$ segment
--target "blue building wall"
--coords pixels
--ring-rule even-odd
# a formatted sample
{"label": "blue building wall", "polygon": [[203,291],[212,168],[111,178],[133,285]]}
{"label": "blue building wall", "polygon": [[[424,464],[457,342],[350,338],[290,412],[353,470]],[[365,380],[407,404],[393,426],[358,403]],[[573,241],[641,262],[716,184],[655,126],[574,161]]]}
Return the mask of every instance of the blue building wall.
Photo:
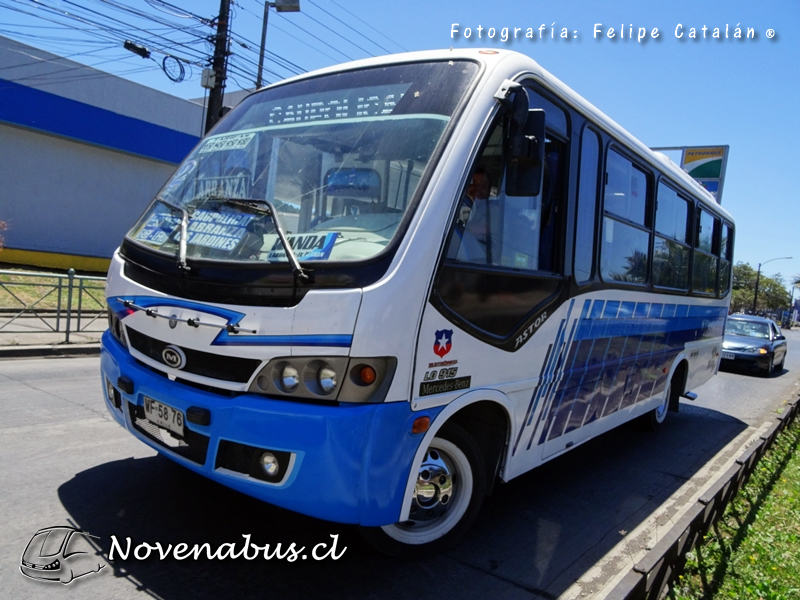
{"label": "blue building wall", "polygon": [[0,251],[0,263],[103,271],[126,231],[131,227],[184,156],[192,149],[202,135],[204,107],[78,64],[0,36],[0,221],[5,221],[4,250]]}

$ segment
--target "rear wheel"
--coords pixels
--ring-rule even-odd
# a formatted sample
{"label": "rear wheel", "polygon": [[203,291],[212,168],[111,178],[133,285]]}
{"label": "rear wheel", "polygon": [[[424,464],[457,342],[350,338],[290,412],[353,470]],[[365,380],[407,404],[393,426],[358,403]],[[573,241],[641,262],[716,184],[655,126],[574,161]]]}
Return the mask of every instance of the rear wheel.
{"label": "rear wheel", "polygon": [[383,553],[402,558],[419,557],[442,551],[453,545],[466,532],[479,512],[486,489],[486,479],[484,463],[480,450],[470,435],[458,425],[448,424],[431,440],[419,469],[408,520],[381,527],[361,528],[366,540]]}
{"label": "rear wheel", "polygon": [[670,381],[664,393],[661,403],[654,409],[644,416],[645,417],[644,422],[647,428],[653,431],[655,431],[659,429],[666,419],[672,397],[673,391],[676,389],[673,382]]}

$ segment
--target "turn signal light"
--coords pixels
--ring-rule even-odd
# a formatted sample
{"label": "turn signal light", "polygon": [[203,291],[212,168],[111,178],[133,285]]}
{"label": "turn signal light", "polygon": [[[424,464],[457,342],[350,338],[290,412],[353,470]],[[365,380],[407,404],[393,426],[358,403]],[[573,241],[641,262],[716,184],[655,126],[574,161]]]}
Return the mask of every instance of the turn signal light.
{"label": "turn signal light", "polygon": [[411,432],[414,434],[424,433],[424,432],[428,431],[430,424],[430,417],[427,416],[417,417],[413,423]]}
{"label": "turn signal light", "polygon": [[370,385],[376,381],[377,375],[375,370],[372,366],[368,365],[363,365],[359,371],[359,376],[360,380],[363,385]]}

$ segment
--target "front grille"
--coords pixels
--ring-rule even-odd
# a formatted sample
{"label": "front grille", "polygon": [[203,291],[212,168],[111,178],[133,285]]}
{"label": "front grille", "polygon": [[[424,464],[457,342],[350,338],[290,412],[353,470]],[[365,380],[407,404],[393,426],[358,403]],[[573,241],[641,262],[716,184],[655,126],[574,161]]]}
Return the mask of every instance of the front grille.
{"label": "front grille", "polygon": [[[221,439],[217,455],[215,469],[223,468],[267,482],[274,483],[282,481],[286,474],[291,456],[289,452],[260,448]],[[275,475],[271,476],[267,475],[260,466],[259,458],[266,451],[270,452],[278,459],[279,469]]]}
{"label": "front grille", "polygon": [[145,418],[144,407],[128,402],[128,408],[131,422],[137,431],[152,441],[169,450],[199,465],[205,465],[209,441],[209,437],[185,428],[183,439],[177,438],[167,431],[152,423]]}
{"label": "front grille", "polygon": [[[256,359],[251,359],[221,355],[185,348],[181,348],[186,356],[186,364],[181,371],[213,379],[240,383],[247,383],[262,361]],[[165,364],[162,354],[163,350],[170,344],[129,328],[127,328],[128,339],[132,347],[139,352],[160,363]]]}

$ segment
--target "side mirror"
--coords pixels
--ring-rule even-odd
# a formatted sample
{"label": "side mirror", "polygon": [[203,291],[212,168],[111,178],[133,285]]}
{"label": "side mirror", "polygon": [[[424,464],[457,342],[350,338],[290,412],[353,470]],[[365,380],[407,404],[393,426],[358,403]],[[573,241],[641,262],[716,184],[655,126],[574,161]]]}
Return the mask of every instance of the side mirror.
{"label": "side mirror", "polygon": [[545,112],[541,109],[529,109],[527,90],[521,87],[515,91],[509,112],[509,121],[505,146],[506,172],[505,193],[509,196],[536,196],[541,192],[543,173],[545,142]]}

